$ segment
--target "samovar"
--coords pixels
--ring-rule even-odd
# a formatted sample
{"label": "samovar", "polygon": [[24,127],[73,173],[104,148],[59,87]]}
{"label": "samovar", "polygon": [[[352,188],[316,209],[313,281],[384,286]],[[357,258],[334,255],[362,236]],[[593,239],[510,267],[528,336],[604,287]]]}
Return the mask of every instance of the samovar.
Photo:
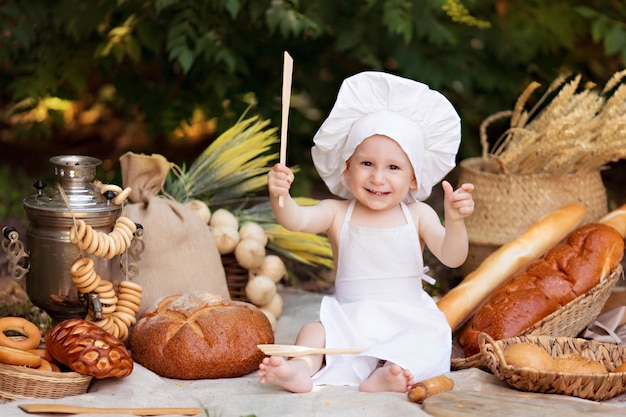
{"label": "samovar", "polygon": [[26,240],[25,248],[20,240],[17,231],[12,227],[4,227],[2,247],[7,254],[9,265],[9,271],[16,280],[26,279],[26,293],[32,303],[43,310],[56,322],[72,318],[84,318],[90,306],[98,308],[98,301],[79,292],[72,280],[70,269],[73,263],[81,256],[89,256],[94,260],[95,270],[100,277],[115,283],[120,281],[122,270],[121,256],[117,255],[111,259],[81,254],[77,246],[70,242],[70,229],[77,219],[82,219],[96,231],[110,233],[122,211],[122,206],[113,203],[114,194],[109,192],[102,195],[93,184],[97,166],[101,165],[101,160],[92,157],[77,155],[63,155],[50,158],[58,184],[50,188],[41,180],[34,183],[37,193],[24,199],[23,204],[27,217]]}

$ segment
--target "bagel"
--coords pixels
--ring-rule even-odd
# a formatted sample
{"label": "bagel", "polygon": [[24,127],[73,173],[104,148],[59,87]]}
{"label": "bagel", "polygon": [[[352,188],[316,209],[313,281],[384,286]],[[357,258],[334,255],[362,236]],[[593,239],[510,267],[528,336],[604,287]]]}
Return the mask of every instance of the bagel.
{"label": "bagel", "polygon": [[0,346],[0,362],[11,365],[24,366],[33,368],[37,368],[41,365],[42,361],[41,357],[33,353],[27,351],[4,346]]}
{"label": "bagel", "polygon": [[[23,350],[28,350],[37,348],[41,341],[42,335],[39,327],[25,318],[19,317],[4,317],[0,319],[0,346]],[[8,331],[13,331],[26,337],[22,340],[17,340],[9,337],[4,333]]]}

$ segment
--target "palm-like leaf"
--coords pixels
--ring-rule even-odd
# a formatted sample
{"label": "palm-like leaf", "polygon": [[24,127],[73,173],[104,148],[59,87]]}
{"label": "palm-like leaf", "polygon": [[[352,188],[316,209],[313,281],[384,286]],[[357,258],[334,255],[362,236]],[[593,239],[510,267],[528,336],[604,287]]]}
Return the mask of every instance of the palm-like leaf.
{"label": "palm-like leaf", "polygon": [[196,198],[206,201],[210,206],[219,205],[219,201],[243,196],[260,191],[267,183],[266,175],[269,169],[270,162],[277,159],[277,153],[268,153],[273,145],[278,142],[275,128],[266,129],[270,121],[260,121],[256,116],[238,122],[213,141],[191,165],[188,170],[183,169],[178,178],[167,184],[166,191],[178,201],[185,201]]}

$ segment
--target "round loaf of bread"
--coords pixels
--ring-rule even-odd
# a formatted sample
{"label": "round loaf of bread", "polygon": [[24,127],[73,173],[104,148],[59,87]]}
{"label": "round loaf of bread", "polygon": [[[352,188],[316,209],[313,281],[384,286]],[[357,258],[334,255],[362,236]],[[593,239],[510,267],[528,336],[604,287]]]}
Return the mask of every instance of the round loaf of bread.
{"label": "round loaf of bread", "polygon": [[216,294],[204,292],[191,292],[180,295],[174,295],[162,298],[143,313],[131,331],[130,342],[130,350],[135,361],[152,371],[164,377],[179,379],[209,379],[241,376],[257,369],[264,356],[256,344],[274,344],[274,335],[270,322],[262,311],[252,304],[236,301],[229,301]]}

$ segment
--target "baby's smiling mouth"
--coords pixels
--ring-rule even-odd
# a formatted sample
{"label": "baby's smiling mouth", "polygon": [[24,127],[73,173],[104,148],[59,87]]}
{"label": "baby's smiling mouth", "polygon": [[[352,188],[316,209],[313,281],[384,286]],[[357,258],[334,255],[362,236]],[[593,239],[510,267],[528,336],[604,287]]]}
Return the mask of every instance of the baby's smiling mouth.
{"label": "baby's smiling mouth", "polygon": [[365,189],[370,193],[376,195],[381,196],[389,194],[389,192],[386,192],[378,191],[370,189]]}

